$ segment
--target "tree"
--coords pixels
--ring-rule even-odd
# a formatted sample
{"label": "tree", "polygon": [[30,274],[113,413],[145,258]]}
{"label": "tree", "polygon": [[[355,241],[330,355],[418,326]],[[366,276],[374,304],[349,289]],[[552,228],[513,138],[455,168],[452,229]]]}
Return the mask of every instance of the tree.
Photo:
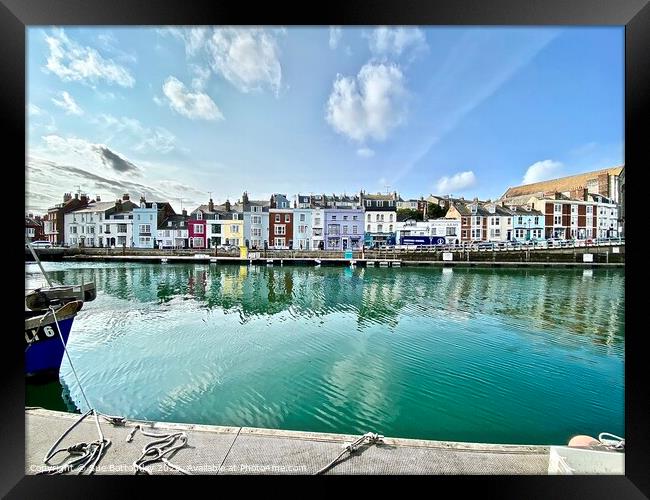
{"label": "tree", "polygon": [[404,221],[409,219],[413,219],[417,221],[423,221],[423,214],[417,210],[411,209],[401,209],[397,211],[397,221]]}
{"label": "tree", "polygon": [[428,203],[427,212],[428,218],[430,219],[444,217],[448,210],[448,208],[442,207],[437,204],[432,203]]}

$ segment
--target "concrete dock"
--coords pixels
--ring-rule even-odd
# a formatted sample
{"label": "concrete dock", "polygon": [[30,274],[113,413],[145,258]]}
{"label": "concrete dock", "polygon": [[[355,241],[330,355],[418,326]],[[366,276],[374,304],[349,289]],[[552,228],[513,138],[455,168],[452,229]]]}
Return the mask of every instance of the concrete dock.
{"label": "concrete dock", "polygon": [[[133,463],[141,456],[144,445],[156,439],[136,431],[132,441],[127,443],[127,437],[137,425],[154,433],[182,431],[188,435],[187,446],[178,450],[169,458],[172,464],[194,474],[312,474],[329,464],[343,451],[345,444],[355,441],[359,436],[240,427],[165,423],[127,420],[125,425],[116,426],[100,418],[102,432],[112,442],[98,465],[96,474],[114,474],[131,475],[135,473]],[[535,446],[465,443],[393,438],[385,437],[382,443],[361,446],[354,454],[346,454],[326,474],[447,474],[548,475],[549,457],[549,446]],[[25,434],[26,474],[30,475],[44,470],[43,458],[54,443],[81,415],[31,408],[26,410]],[[98,438],[94,417],[88,416],[59,444],[60,449],[81,442],[91,442]],[[148,467],[152,474],[182,474],[178,471],[159,462]],[[63,460],[66,453],[60,453],[49,464],[55,465]],[[382,429],[368,429],[380,433]]]}

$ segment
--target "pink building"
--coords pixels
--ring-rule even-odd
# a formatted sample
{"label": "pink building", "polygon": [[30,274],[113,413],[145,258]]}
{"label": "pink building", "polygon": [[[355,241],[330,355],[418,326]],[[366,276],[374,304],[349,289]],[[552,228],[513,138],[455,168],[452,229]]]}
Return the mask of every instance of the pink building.
{"label": "pink building", "polygon": [[195,219],[193,218],[188,220],[188,225],[189,247],[192,248],[207,248],[206,241],[206,220],[202,219]]}

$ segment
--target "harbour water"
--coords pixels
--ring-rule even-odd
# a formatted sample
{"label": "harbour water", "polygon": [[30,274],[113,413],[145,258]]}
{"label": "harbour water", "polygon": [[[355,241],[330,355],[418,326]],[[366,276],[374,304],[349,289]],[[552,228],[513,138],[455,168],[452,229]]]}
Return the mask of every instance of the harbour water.
{"label": "harbour water", "polygon": [[[90,402],[104,413],[150,420],[357,434],[371,431],[396,437],[511,444],[565,444],[573,434],[624,433],[624,271],[616,269],[462,269],[303,267],[248,267],[240,265],[46,262],[44,266],[54,280],[67,284],[96,278],[98,298],[84,305],[73,326],[68,348]],[[28,388],[29,404],[55,409],[51,392],[63,391],[68,409],[86,409],[67,359],[61,367],[61,384],[52,384],[49,389]],[[26,287],[44,282],[35,263],[26,265]]]}

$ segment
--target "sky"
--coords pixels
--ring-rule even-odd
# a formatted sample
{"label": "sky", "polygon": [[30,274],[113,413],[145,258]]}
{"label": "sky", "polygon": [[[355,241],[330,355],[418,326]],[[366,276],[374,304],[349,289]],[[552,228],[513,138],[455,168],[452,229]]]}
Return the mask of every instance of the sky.
{"label": "sky", "polygon": [[295,194],[324,193],[397,192],[405,199],[435,194],[496,199],[511,186],[624,164],[624,27],[179,27],[36,27],[27,28],[26,183],[26,210],[37,214],[62,201],[64,192],[82,192],[109,202],[128,192],[132,199],[168,200],[176,210],[192,210],[212,197],[216,203],[238,200],[246,190],[250,199],[268,199],[272,193]]}

